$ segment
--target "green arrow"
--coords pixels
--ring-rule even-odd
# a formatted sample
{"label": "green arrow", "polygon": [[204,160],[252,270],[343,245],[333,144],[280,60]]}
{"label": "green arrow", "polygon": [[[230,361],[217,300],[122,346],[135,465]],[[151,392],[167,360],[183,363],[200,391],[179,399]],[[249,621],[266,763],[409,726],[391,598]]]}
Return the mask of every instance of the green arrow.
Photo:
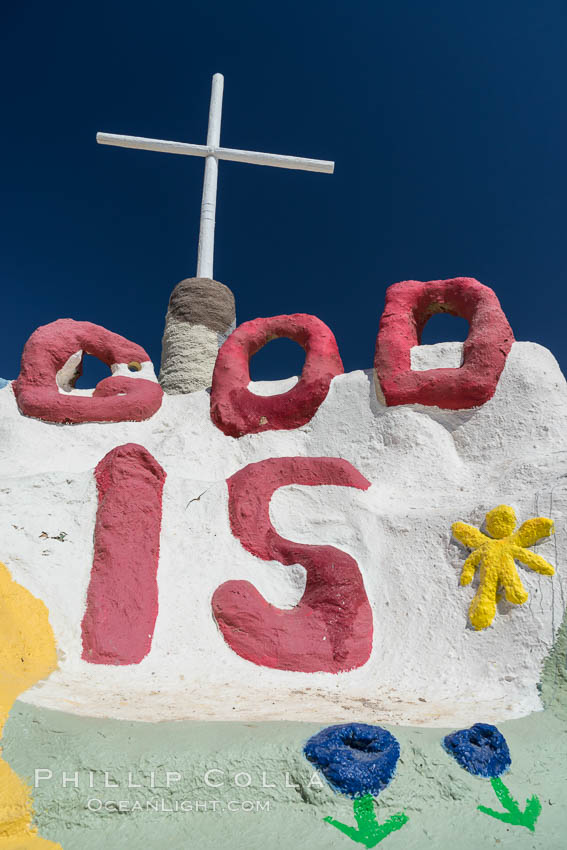
{"label": "green arrow", "polygon": [[526,809],[522,812],[517,801],[512,796],[500,777],[491,778],[491,784],[496,795],[501,804],[507,811],[505,812],[499,812],[481,805],[477,806],[480,811],[490,816],[509,824],[523,826],[531,831],[535,831],[535,824],[541,812],[542,808],[541,804],[537,796],[531,796],[526,802]]}
{"label": "green arrow", "polygon": [[330,817],[325,817],[324,821],[332,825],[346,835],[352,840],[358,843],[364,844],[366,848],[373,848],[392,832],[401,829],[409,819],[404,813],[398,813],[392,816],[381,825],[377,822],[372,795],[368,794],[355,800],[353,806],[354,816],[357,824],[357,828],[345,824]]}

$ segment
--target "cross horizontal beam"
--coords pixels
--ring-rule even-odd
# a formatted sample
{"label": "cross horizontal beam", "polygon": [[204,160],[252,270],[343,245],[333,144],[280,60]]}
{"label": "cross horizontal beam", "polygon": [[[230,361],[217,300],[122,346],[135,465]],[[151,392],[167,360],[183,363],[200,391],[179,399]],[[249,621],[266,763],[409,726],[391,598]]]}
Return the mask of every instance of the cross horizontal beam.
{"label": "cross horizontal beam", "polygon": [[334,172],[334,162],[307,158],[266,153],[169,141],[140,137],[97,132],[96,143],[108,145],[145,150],[158,151],[168,153],[204,157],[213,156],[217,159],[261,165],[331,174]]}

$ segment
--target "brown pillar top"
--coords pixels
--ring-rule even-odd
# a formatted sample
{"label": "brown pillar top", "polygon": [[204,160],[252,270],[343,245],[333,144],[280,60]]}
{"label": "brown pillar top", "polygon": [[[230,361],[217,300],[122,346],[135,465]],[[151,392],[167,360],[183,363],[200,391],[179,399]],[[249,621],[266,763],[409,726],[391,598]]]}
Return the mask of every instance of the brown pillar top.
{"label": "brown pillar top", "polygon": [[200,324],[218,333],[225,333],[231,326],[235,319],[235,304],[234,295],[228,287],[217,281],[207,278],[187,278],[177,284],[172,293],[169,302],[168,313],[172,318],[192,324]]}

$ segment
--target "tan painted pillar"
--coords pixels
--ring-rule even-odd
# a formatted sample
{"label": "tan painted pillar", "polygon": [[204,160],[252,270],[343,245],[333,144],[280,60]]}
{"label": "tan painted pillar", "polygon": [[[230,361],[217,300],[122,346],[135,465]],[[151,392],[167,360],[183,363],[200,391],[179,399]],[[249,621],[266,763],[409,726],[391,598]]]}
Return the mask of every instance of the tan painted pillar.
{"label": "tan painted pillar", "polygon": [[207,278],[188,278],[177,284],[170,297],[162,343],[162,356],[159,381],[164,391],[169,394],[184,394],[210,387],[218,349],[235,327],[235,301],[232,291],[220,282]]}

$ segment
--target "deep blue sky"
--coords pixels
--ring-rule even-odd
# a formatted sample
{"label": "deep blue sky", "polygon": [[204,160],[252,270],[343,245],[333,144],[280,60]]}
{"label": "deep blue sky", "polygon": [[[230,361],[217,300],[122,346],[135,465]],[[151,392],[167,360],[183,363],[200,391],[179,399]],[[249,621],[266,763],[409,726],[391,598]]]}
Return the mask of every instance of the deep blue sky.
{"label": "deep blue sky", "polygon": [[[145,346],[158,367],[164,316],[171,287],[195,271],[203,160],[97,146],[96,130],[205,143],[211,75],[218,70],[226,76],[221,145],[336,160],[335,176],[221,162],[214,276],[235,291],[238,321],[288,312],[314,312],[336,333],[346,370],[370,367],[385,287],[398,280],[473,276],[496,289],[517,337],[548,345],[565,368],[567,141],[567,5],[564,0],[339,0],[261,0],[163,0],[159,3],[131,0],[31,1],[3,4],[0,58],[3,83],[1,148],[2,162],[0,248],[3,325],[0,376],[16,377],[23,343],[38,325],[66,316],[97,322]],[[301,358],[287,358],[294,344],[271,343],[257,359],[255,377],[280,377],[300,368]],[[436,338],[454,338],[449,327],[438,326]]]}

